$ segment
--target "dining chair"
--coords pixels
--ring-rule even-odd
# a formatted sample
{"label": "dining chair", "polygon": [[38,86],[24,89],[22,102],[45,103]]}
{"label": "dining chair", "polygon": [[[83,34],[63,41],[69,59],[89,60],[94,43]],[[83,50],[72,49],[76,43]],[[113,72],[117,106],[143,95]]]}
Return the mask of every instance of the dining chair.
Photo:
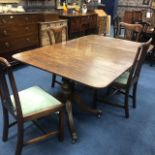
{"label": "dining chair", "polygon": [[[64,129],[64,106],[62,103],[52,96],[39,87],[37,86],[33,86],[31,87],[18,92],[14,76],[12,70],[11,66],[7,60],[1,57],[0,58],[0,93],[2,106],[3,116],[3,134],[2,139],[4,142],[8,140],[9,128],[15,125],[17,125],[17,141],[15,155],[21,155],[23,146],[37,142],[43,140],[52,136],[57,135],[60,141],[62,141],[64,137],[63,131]],[[60,112],[58,114],[59,118],[58,129],[54,131],[45,131],[37,121],[38,120],[44,117],[52,114],[56,112]],[[29,121],[30,121],[40,128],[43,133],[41,136],[31,139],[27,141],[24,141],[24,124]],[[11,123],[10,124],[9,114],[12,115],[15,121]]]}
{"label": "dining chair", "polygon": [[[140,36],[143,29],[143,26],[140,24],[131,24],[123,22],[120,22],[119,25],[117,36],[116,38],[125,39],[127,40],[138,41],[140,40]],[[124,27],[124,32],[122,36],[122,33],[119,31],[121,31],[121,27]]]}
{"label": "dining chair", "polygon": [[[47,30],[47,34],[49,38],[49,41],[51,45],[58,43],[60,43],[64,41],[67,41],[68,39],[68,30],[67,26],[62,26],[58,27],[49,27]],[[56,74],[53,74],[52,77],[52,81],[51,86],[54,87],[55,85],[55,83],[61,84],[61,82],[57,81],[56,78]]]}
{"label": "dining chair", "polygon": [[[106,97],[105,98],[105,99],[100,98],[100,97],[97,92],[94,98],[94,101],[96,98],[96,100],[94,103],[94,107],[98,106],[96,104],[97,99],[99,101],[101,101],[105,103],[103,104],[107,104],[121,108],[123,108],[125,111],[125,117],[128,118],[129,118],[129,106],[128,108],[129,97],[132,98],[133,104],[133,108],[136,108],[136,95],[138,82],[142,65],[146,56],[148,50],[150,46],[152,39],[150,39],[150,40],[146,42],[141,44],[141,45],[138,49],[136,55],[134,59],[133,64],[130,69],[125,72],[112,83],[108,88],[108,92]],[[113,103],[113,101],[109,100],[111,97],[112,96],[119,92],[119,93],[124,94],[124,105],[123,105],[119,103]],[[132,88],[132,96],[130,93],[131,91],[130,91]],[[106,98],[110,98],[108,99]]]}

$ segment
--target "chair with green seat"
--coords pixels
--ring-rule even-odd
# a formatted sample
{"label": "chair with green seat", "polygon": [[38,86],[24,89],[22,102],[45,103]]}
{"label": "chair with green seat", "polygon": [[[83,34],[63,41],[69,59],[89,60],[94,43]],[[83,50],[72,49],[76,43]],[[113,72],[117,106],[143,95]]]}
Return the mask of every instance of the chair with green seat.
{"label": "chair with green seat", "polygon": [[[23,146],[44,140],[46,138],[56,135],[58,136],[59,140],[63,140],[63,134],[64,114],[64,106],[62,103],[52,96],[39,87],[38,86],[34,86],[24,90],[18,92],[17,89],[11,66],[7,60],[1,57],[0,58],[0,90],[1,100],[3,112],[3,136],[2,138],[4,142],[8,140],[8,136],[9,128],[17,124],[17,139],[16,150],[15,155],[20,155],[22,151]],[[58,129],[54,131],[48,132],[47,132],[40,127],[43,131],[43,135],[40,136],[32,139],[28,141],[24,142],[24,123],[28,121],[37,122],[35,121],[46,116],[50,115],[55,112],[59,112],[59,122]],[[15,121],[11,123],[10,124],[9,115],[10,113],[13,117]]]}
{"label": "chair with green seat", "polygon": [[[104,101],[104,104],[108,104],[114,106],[125,109],[125,115],[127,119],[129,116],[129,109],[128,105],[129,97],[131,97],[133,101],[133,108],[136,108],[136,96],[138,81],[140,74],[141,68],[147,53],[151,43],[152,39],[151,39],[147,42],[142,44],[138,49],[136,55],[134,59],[133,64],[130,69],[125,72],[119,77],[108,87],[108,91],[107,96],[109,97],[116,94],[118,92],[122,94],[124,94],[124,104],[116,104],[111,101],[104,99],[102,100],[101,98],[101,101]],[[95,94],[94,98],[94,107],[96,107],[96,103],[95,99],[100,100]],[[130,95],[130,91],[132,88],[132,95]],[[113,90],[112,92],[110,91]],[[94,93],[96,94],[98,93]]]}
{"label": "chair with green seat", "polygon": [[[68,31],[67,26],[61,26],[59,27],[49,27],[46,31],[49,38],[49,41],[51,45],[58,43],[60,43],[68,40]],[[61,84],[61,82],[57,81],[56,78],[56,74],[53,74],[52,78],[52,82],[51,86],[54,87],[55,85],[55,83]]]}
{"label": "chair with green seat", "polygon": [[[136,94],[138,81],[140,74],[141,68],[145,58],[148,50],[152,40],[151,38],[148,42],[142,44],[138,49],[135,57],[134,60],[133,64],[129,70],[124,73],[118,78],[113,82],[109,88],[113,88],[114,90],[111,95],[113,95],[117,92],[119,92],[125,95],[124,101],[124,105],[123,106],[118,104],[117,106],[125,109],[125,115],[127,119],[129,116],[129,110],[128,103],[129,97],[131,97],[133,101],[133,108],[137,107],[136,106]],[[130,91],[132,87],[132,90],[133,88],[132,95],[130,95]]]}

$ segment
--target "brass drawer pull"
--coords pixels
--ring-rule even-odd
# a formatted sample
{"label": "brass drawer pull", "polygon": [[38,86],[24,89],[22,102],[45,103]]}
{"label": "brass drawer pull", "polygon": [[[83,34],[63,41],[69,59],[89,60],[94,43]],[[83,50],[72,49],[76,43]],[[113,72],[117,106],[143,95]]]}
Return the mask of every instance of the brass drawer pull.
{"label": "brass drawer pull", "polygon": [[10,19],[13,19],[14,17],[15,16],[10,16]]}
{"label": "brass drawer pull", "polygon": [[3,33],[6,37],[8,34],[6,30],[4,30]]}
{"label": "brass drawer pull", "polygon": [[5,42],[5,47],[9,48],[9,46],[10,46],[8,42]]}
{"label": "brass drawer pull", "polygon": [[30,42],[30,38],[26,38],[27,41]]}

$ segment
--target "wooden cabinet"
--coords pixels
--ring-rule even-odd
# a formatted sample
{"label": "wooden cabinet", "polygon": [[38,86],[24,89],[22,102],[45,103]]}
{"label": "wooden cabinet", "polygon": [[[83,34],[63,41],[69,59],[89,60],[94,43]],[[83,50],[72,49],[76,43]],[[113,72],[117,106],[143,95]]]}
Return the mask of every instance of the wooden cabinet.
{"label": "wooden cabinet", "polygon": [[64,14],[60,15],[60,18],[65,19],[69,20],[68,21],[68,24],[69,38],[70,39],[81,36],[81,35],[85,35],[89,34],[96,33],[97,29],[97,14],[93,13],[82,14],[78,13],[80,14]]}
{"label": "wooden cabinet", "polygon": [[58,15],[56,14],[49,14],[29,13],[25,13],[23,14],[4,14],[0,15],[0,56],[7,58],[10,62],[10,63],[14,63],[13,59],[11,58],[12,54],[23,51],[29,49],[37,47],[39,47],[39,35],[38,22],[43,21],[52,21],[52,16],[54,20],[59,19]]}

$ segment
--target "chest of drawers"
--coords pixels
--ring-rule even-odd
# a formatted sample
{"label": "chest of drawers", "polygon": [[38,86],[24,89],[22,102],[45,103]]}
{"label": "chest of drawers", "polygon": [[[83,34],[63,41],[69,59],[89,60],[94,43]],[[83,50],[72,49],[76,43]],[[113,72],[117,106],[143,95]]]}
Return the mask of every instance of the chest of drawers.
{"label": "chest of drawers", "polygon": [[22,14],[6,14],[0,15],[0,56],[4,57],[8,59],[10,63],[14,63],[14,60],[10,57],[15,53],[20,52],[25,50],[34,48],[39,47],[39,33],[38,22],[45,21],[52,21],[52,16],[53,18],[53,20],[59,19],[59,17],[57,14],[47,13],[49,14],[33,13],[26,13]]}
{"label": "chest of drawers", "polygon": [[69,20],[68,21],[68,24],[69,38],[70,39],[81,36],[81,35],[85,35],[95,33],[97,32],[97,14],[93,13],[88,13],[84,14],[78,13],[80,14],[64,14],[60,15],[60,18],[65,19]]}

